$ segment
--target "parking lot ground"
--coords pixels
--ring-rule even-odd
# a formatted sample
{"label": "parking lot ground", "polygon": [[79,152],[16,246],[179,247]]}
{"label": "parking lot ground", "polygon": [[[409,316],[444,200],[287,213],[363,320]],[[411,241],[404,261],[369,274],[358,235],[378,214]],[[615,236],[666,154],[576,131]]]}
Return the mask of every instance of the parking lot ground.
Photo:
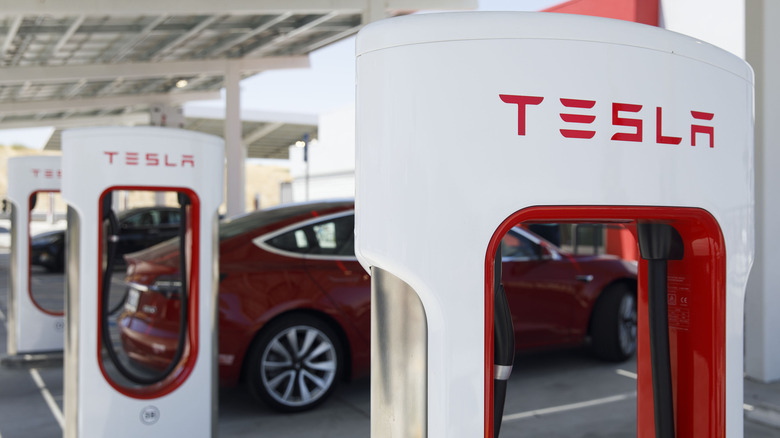
{"label": "parking lot ground", "polygon": [[[605,363],[592,358],[584,348],[569,349],[517,355],[509,388],[501,437],[587,438],[636,437],[636,361],[632,360],[622,364]],[[295,414],[280,414],[253,400],[243,388],[221,388],[218,397],[219,410],[218,429],[220,437],[307,438],[367,438],[370,430],[369,379],[341,384],[330,399],[312,411]],[[62,436],[63,373],[61,360],[55,355],[52,360],[23,363],[0,367],[0,438],[53,438]],[[749,438],[780,437],[780,422],[774,421],[775,415],[780,419],[780,401],[780,384],[763,384],[745,380],[746,417],[744,437]],[[6,309],[8,256],[0,252],[0,356],[6,352]]]}

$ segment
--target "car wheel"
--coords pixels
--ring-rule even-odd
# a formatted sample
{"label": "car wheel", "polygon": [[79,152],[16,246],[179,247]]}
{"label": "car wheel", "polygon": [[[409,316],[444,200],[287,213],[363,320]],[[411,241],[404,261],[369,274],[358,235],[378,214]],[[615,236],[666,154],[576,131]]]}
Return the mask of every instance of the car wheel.
{"label": "car wheel", "polygon": [[637,315],[636,292],[625,284],[618,284],[609,287],[603,291],[598,300],[592,314],[591,325],[592,348],[595,355],[604,360],[619,362],[627,360],[635,353],[637,346]]}
{"label": "car wheel", "polygon": [[296,314],[287,316],[273,322],[263,329],[259,338],[254,343],[248,357],[247,379],[250,390],[254,396],[275,409],[287,412],[303,411],[314,407],[325,400],[333,391],[339,379],[342,367],[342,349],[340,341],[333,330],[323,320],[307,315]]}

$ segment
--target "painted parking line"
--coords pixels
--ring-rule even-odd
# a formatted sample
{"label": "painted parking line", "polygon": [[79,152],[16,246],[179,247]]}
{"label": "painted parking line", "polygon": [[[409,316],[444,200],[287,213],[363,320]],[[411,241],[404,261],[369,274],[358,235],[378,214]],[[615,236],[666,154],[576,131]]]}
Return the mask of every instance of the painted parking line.
{"label": "painted parking line", "polygon": [[507,415],[503,416],[503,421],[511,421],[534,417],[536,417],[585,408],[612,403],[628,400],[636,397],[636,391],[627,393],[596,399],[575,403],[551,407]]}
{"label": "painted parking line", "polygon": [[45,401],[53,415],[57,421],[61,429],[64,429],[64,418],[62,413],[37,370],[36,368],[31,368],[29,372],[40,391]]}
{"label": "painted parking line", "polygon": [[[635,380],[638,378],[637,374],[632,372],[620,369],[616,369],[616,373],[623,376],[634,379]],[[754,410],[755,406],[745,403],[744,402],[743,407],[744,410],[749,412]]]}

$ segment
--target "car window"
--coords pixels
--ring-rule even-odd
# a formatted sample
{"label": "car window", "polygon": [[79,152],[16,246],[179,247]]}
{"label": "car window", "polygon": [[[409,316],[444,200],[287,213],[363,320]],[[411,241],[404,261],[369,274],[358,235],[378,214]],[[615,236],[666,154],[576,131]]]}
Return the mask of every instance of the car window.
{"label": "car window", "polygon": [[244,233],[256,230],[267,225],[286,220],[297,216],[314,217],[320,212],[337,208],[341,208],[351,206],[353,202],[345,200],[335,202],[331,201],[313,202],[273,207],[266,209],[252,212],[222,220],[219,227],[219,236],[220,240],[232,238]]}
{"label": "car window", "polygon": [[265,243],[270,246],[280,250],[302,254],[354,256],[354,216],[349,215],[326,220],[298,228],[268,239]]}
{"label": "car window", "polygon": [[510,231],[504,236],[501,244],[503,257],[522,258],[536,258],[538,254],[537,244],[523,236],[514,232]]}
{"label": "car window", "polygon": [[131,227],[141,227],[156,226],[160,224],[160,211],[150,210],[134,215],[130,216],[123,221],[123,223]]}
{"label": "car window", "polygon": [[180,211],[160,211],[160,224],[165,225],[180,225]]}

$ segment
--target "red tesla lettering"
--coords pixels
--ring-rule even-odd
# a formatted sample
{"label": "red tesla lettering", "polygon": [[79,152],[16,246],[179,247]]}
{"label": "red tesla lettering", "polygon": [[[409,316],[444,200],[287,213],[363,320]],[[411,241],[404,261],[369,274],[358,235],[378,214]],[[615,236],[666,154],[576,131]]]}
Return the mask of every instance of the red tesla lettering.
{"label": "red tesla lettering", "polygon": [[[629,132],[615,132],[609,139],[613,141],[620,141],[643,142],[643,126],[644,122],[643,118],[622,117],[620,113],[639,113],[644,105],[612,102],[612,125],[617,128],[627,127]],[[506,103],[518,105],[518,116],[517,127],[518,135],[522,136],[526,134],[526,106],[531,105],[540,105],[545,97],[519,95],[499,94],[500,99]],[[664,135],[663,128],[663,108],[659,106],[656,109],[656,144],[679,145],[682,141],[682,137]],[[589,114],[582,114],[582,110],[576,113],[560,112],[559,116],[563,122],[584,125],[590,125],[594,123],[597,115]],[[714,148],[714,126],[693,123],[691,127],[691,146],[695,146],[697,134],[708,135],[710,148]],[[591,109],[595,107],[596,101],[590,100],[567,98],[559,98],[560,102],[565,108],[584,109]],[[561,135],[566,138],[592,139],[597,131],[589,129],[559,129]],[[693,119],[703,121],[713,121],[714,113],[695,111],[690,111]],[[187,155],[181,164],[188,163],[194,167],[194,161],[186,161]]]}
{"label": "red tesla lettering", "polygon": [[[709,135],[709,147],[712,148],[714,147],[714,127],[710,126],[697,125],[693,124],[691,126],[691,146],[696,146],[696,139],[695,135],[698,133],[707,134]],[[708,121],[713,119],[715,113],[710,113],[695,111],[691,111],[692,118],[699,120],[706,120]]]}
{"label": "red tesla lettering", "polygon": [[109,164],[114,164],[114,157],[121,154],[124,154],[124,165],[137,166],[157,167],[162,165],[168,167],[176,167],[188,165],[195,168],[195,155],[182,154],[180,160],[174,155],[155,153],[125,152],[104,152],[109,158]]}
{"label": "red tesla lettering", "polygon": [[32,169],[33,176],[37,178],[40,171],[39,169]]}
{"label": "red tesla lettering", "polygon": [[158,154],[156,153],[147,153],[146,156],[146,165],[149,166],[157,166],[159,165],[159,161]]}
{"label": "red tesla lettering", "polygon": [[625,118],[619,116],[619,112],[631,112],[636,113],[640,111],[643,105],[628,104],[624,103],[613,103],[612,110],[612,124],[615,126],[620,126],[633,127],[636,129],[634,133],[615,133],[611,138],[611,140],[641,142],[643,135],[643,123],[641,119]]}
{"label": "red tesla lettering", "polygon": [[[566,113],[560,113],[560,118],[566,122],[574,123],[590,124],[597,118],[593,115],[572,114]],[[561,98],[560,100],[563,105],[568,108],[581,108],[588,109],[593,108],[596,102],[593,100],[585,100]],[[596,131],[587,130],[560,129],[560,133],[567,138],[572,138],[589,139],[594,137]]]}
{"label": "red tesla lettering", "polygon": [[46,169],[44,173],[45,177],[46,178],[48,179],[53,178],[54,174],[53,170],[49,169]]}
{"label": "red tesla lettering", "polygon": [[676,145],[680,144],[682,138],[678,137],[666,136],[662,135],[662,108],[657,106],[656,113],[656,142],[660,144],[671,144]]}
{"label": "red tesla lettering", "polygon": [[57,178],[60,178],[61,180],[62,174],[61,169],[58,169],[57,172]]}
{"label": "red tesla lettering", "polygon": [[588,109],[593,108],[596,102],[593,100],[586,100],[565,98],[561,98],[560,100],[562,104],[566,107],[571,108],[584,108]]}
{"label": "red tesla lettering", "polygon": [[502,101],[506,103],[515,104],[518,106],[518,120],[517,125],[518,131],[518,135],[524,136],[526,132],[526,105],[538,105],[543,101],[544,97],[515,95],[510,95],[500,94],[499,96]]}

